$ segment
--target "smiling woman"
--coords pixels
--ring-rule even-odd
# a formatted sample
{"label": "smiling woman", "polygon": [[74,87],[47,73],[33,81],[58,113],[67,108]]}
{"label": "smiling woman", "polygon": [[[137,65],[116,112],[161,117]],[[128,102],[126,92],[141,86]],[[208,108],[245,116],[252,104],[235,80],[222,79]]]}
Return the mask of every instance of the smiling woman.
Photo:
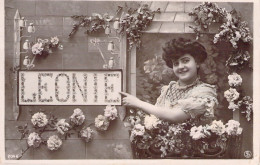
{"label": "smiling woman", "polygon": [[192,118],[193,119],[205,119],[205,118],[209,119],[214,117],[214,107],[218,104],[216,91],[215,86],[204,83],[199,80],[198,72],[199,66],[206,58],[207,54],[204,47],[199,43],[195,41],[194,42],[182,38],[174,39],[166,43],[163,49],[163,57],[168,67],[172,68],[179,81],[172,81],[166,86],[162,87],[161,94],[158,98],[155,105],[142,101],[134,96],[130,95],[126,93],[120,93],[126,97],[123,100],[124,105],[140,109],[146,113],[155,115],[157,117],[162,120],[166,120],[175,123],[180,123]]}

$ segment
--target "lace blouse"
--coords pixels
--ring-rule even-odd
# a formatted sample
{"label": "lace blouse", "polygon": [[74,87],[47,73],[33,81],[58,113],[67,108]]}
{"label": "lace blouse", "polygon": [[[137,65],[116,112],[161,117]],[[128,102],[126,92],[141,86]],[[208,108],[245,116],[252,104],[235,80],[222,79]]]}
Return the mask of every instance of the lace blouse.
{"label": "lace blouse", "polygon": [[[157,101],[155,105],[158,106],[173,109],[173,110],[177,108],[182,110],[193,118],[199,116],[197,112],[203,107],[205,107],[205,111],[204,116],[207,117],[214,117],[214,106],[218,103],[216,90],[214,85],[210,85],[202,82],[198,79],[197,80],[192,83],[192,84],[185,86],[180,86],[178,82],[174,81],[171,81],[168,86],[163,86],[161,91],[161,95],[157,98]],[[197,108],[200,107],[200,109]]]}

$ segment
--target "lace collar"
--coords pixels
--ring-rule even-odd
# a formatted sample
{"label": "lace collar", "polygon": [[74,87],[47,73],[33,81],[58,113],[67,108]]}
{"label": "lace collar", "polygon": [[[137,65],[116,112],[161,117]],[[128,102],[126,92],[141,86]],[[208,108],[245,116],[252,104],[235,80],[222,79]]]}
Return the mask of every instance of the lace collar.
{"label": "lace collar", "polygon": [[175,89],[186,89],[190,87],[194,86],[198,84],[200,84],[200,80],[198,77],[194,82],[188,85],[182,86],[181,87],[178,80],[175,87],[177,88]]}

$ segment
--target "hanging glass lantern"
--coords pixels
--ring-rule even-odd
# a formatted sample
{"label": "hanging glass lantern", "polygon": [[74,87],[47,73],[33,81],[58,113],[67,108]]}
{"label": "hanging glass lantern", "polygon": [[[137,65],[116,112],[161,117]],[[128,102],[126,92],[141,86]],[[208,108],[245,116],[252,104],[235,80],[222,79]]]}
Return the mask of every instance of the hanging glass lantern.
{"label": "hanging glass lantern", "polygon": [[106,25],[105,32],[105,34],[109,35],[111,32],[110,26],[108,25]]}
{"label": "hanging glass lantern", "polygon": [[110,41],[108,44],[107,50],[109,51],[113,51],[114,49],[114,45],[113,41]]}
{"label": "hanging glass lantern", "polygon": [[118,30],[120,27],[119,18],[116,18],[114,23],[113,26],[115,30]]}
{"label": "hanging glass lantern", "polygon": [[27,50],[31,47],[30,46],[29,40],[25,40],[24,44],[23,45],[23,49]]}
{"label": "hanging glass lantern", "polygon": [[28,56],[25,56],[25,59],[23,61],[23,65],[27,66],[28,65],[30,64],[30,60]]}
{"label": "hanging glass lantern", "polygon": [[114,67],[114,58],[112,57],[111,56],[108,62],[108,68],[111,69]]}
{"label": "hanging glass lantern", "polygon": [[28,32],[30,33],[34,33],[35,31],[35,25],[34,27],[33,23],[29,23],[31,24],[28,26]]}
{"label": "hanging glass lantern", "polygon": [[19,21],[19,26],[21,27],[25,27],[26,26],[26,22],[24,17],[22,17]]}

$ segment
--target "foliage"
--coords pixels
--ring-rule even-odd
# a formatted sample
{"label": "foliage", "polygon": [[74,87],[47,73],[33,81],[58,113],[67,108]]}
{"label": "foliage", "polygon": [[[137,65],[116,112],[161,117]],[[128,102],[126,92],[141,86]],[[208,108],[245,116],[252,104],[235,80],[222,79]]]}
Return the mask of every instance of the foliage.
{"label": "foliage", "polygon": [[92,16],[87,17],[89,16],[79,15],[81,16],[77,15],[71,16],[71,18],[78,20],[78,23],[75,23],[73,26],[73,28],[69,35],[70,38],[79,28],[80,27],[85,27],[86,29],[85,34],[90,34],[94,33],[99,32],[105,29],[106,21],[112,21],[109,19],[107,19],[107,14],[102,15],[97,13],[93,13]]}
{"label": "foliage", "polygon": [[129,49],[130,49],[134,46],[132,45],[136,45],[137,48],[140,48],[141,44],[141,40],[140,39],[143,31],[149,26],[153,19],[155,11],[156,12],[160,12],[160,10],[154,11],[152,12],[148,7],[148,5],[144,5],[139,8],[138,8],[136,12],[129,14],[129,13],[122,17],[121,18],[120,20],[121,28],[120,32],[122,32],[126,31],[127,37],[129,44]]}
{"label": "foliage", "polygon": [[144,66],[143,69],[139,68],[137,68],[137,79],[140,83],[137,83],[137,96],[143,100],[154,104],[155,103],[157,98],[160,94],[161,87],[169,83],[174,77],[172,69],[168,68],[162,58],[158,56],[144,62]]}
{"label": "foliage", "polygon": [[[148,5],[143,5],[137,9],[133,9],[131,10],[126,7],[125,8],[120,6],[118,6],[118,10],[114,16],[110,15],[106,13],[103,15],[97,13],[93,13],[92,16],[76,15],[72,16],[73,19],[78,20],[78,21],[79,22],[74,24],[72,30],[69,35],[69,37],[73,37],[71,36],[81,27],[87,28],[86,29],[85,34],[90,34],[99,33],[103,31],[107,28],[110,28],[110,22],[114,22],[119,21],[119,29],[116,29],[116,32],[123,35],[126,32],[128,42],[129,46],[129,51],[135,44],[139,49],[141,45],[141,39],[142,31],[144,31],[149,25],[151,23],[154,16],[155,12],[160,12],[160,8],[156,11],[151,11],[148,7]],[[118,15],[121,14],[121,16]]]}
{"label": "foliage", "polygon": [[227,13],[223,8],[219,8],[215,3],[207,2],[205,2],[201,4],[193,9],[193,11],[189,13],[189,15],[194,17],[194,23],[199,27],[195,27],[189,26],[194,29],[198,36],[199,38],[200,33],[203,31],[208,30],[208,29],[212,23],[221,23],[225,20],[226,14]]}
{"label": "foliage", "polygon": [[228,18],[226,20],[220,27],[219,33],[215,35],[215,37],[213,41],[215,43],[219,42],[220,40],[224,41],[229,42],[232,44],[233,48],[237,49],[239,46],[241,49],[242,44],[249,43],[252,41],[252,37],[251,37],[249,28],[247,26],[247,22],[241,20],[241,17],[236,10],[232,10],[231,12],[227,12],[226,18]]}

